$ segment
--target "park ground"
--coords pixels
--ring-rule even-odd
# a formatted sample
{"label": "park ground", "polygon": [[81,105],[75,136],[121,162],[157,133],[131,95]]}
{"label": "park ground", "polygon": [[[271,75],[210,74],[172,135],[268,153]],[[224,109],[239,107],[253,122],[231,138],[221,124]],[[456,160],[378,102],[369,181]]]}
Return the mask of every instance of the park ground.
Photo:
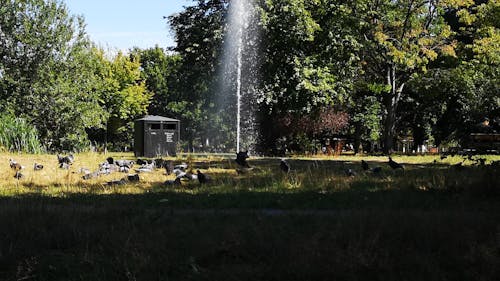
{"label": "park ground", "polygon": [[[232,158],[214,155],[186,156],[169,159],[176,163],[187,162],[194,171],[198,169],[212,177],[210,184],[202,185],[195,181],[183,182],[182,186],[165,186],[164,182],[175,177],[165,175],[164,169],[140,175],[141,182],[109,187],[106,183],[127,176],[117,173],[84,182],[77,170],[84,167],[94,169],[109,156],[119,159],[134,159],[130,154],[78,154],[70,170],[58,169],[56,155],[0,154],[0,280],[495,280],[500,274],[500,193],[498,156],[474,156],[469,159],[458,156],[442,159],[438,156],[394,156],[395,160],[404,164],[405,170],[392,170],[386,163],[388,158],[375,156],[357,157],[351,156],[311,158],[294,157],[289,160],[291,172],[285,175],[279,168],[280,159],[271,158],[251,158],[249,162],[254,170],[239,175]],[[15,179],[9,165],[10,157],[26,166],[23,179]],[[381,174],[362,170],[360,162],[363,158],[372,167],[382,166]],[[32,166],[35,162],[45,164],[43,171],[33,171]],[[349,168],[357,174],[352,177],[344,172]]]}

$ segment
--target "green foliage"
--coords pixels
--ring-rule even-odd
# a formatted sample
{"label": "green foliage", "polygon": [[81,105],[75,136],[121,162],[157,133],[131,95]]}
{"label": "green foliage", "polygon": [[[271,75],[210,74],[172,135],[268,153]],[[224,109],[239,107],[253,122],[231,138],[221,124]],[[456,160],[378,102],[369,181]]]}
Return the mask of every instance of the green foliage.
{"label": "green foliage", "polygon": [[35,127],[30,124],[24,119],[5,114],[0,116],[0,146],[1,150],[6,150],[10,152],[21,152],[37,154],[43,152],[43,148],[38,138],[38,133]]}
{"label": "green foliage", "polygon": [[2,33],[0,37],[0,96],[2,108],[25,118],[37,127],[40,138],[48,150],[77,150],[86,149],[88,145],[85,128],[99,125],[105,117],[105,112],[100,108],[95,90],[99,79],[95,71],[96,60],[91,51],[91,44],[86,37],[83,19],[70,15],[65,5],[58,1],[50,0],[46,1],[36,0],[23,1],[11,0],[2,0],[0,22]]}

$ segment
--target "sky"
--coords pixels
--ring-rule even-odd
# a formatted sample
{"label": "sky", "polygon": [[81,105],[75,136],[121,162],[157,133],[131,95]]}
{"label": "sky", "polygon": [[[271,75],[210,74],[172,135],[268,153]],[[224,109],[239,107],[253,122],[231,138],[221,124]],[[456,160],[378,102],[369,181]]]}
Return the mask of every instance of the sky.
{"label": "sky", "polygon": [[174,46],[175,43],[168,27],[167,22],[163,17],[182,11],[184,6],[189,6],[193,4],[193,0],[63,0],[73,15],[83,15],[87,25],[86,29],[92,41],[107,49],[115,49],[126,51],[133,47],[138,47],[144,49],[156,46],[163,47]]}

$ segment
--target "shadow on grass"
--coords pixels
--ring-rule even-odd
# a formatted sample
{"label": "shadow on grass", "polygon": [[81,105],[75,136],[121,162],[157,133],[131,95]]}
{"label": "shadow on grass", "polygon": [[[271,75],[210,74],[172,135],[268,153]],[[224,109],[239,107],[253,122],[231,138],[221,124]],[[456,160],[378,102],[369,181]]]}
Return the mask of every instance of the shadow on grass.
{"label": "shadow on grass", "polygon": [[[500,274],[500,199],[495,174],[499,171],[490,167],[468,167],[460,169],[430,165],[408,165],[404,172],[385,169],[381,175],[360,172],[352,178],[344,174],[345,168],[357,168],[359,163],[334,162],[292,161],[292,174],[282,175],[274,160],[257,164],[259,169],[251,174],[238,176],[222,173],[214,178],[214,184],[206,186],[191,183],[178,190],[158,184],[132,186],[137,194],[121,194],[121,187],[106,187],[100,184],[86,185],[80,192],[62,190],[60,196],[44,196],[40,194],[41,186],[29,186],[34,191],[0,198],[0,266],[0,280],[495,280]],[[112,194],[94,194],[104,188]]]}
{"label": "shadow on grass", "polygon": [[[499,273],[500,251],[498,238],[500,234],[498,200],[466,200],[444,192],[432,192],[391,190],[387,191],[345,191],[327,195],[307,191],[294,193],[258,192],[242,191],[226,194],[161,192],[135,195],[72,195],[65,198],[52,198],[28,195],[17,198],[1,198],[0,204],[0,264],[0,280],[269,280],[494,280]],[[297,206],[319,210],[326,208],[329,212],[282,213],[278,215],[254,210],[261,207],[293,210]],[[210,208],[238,208],[237,212],[213,212]],[[197,212],[181,212],[187,208],[196,208]]]}

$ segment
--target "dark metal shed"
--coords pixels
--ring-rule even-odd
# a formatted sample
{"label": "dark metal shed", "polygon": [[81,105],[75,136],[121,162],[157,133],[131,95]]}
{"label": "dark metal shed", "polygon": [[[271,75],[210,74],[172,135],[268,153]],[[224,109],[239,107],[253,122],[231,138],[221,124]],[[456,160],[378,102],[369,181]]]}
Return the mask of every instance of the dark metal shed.
{"label": "dark metal shed", "polygon": [[135,131],[134,146],[134,153],[136,157],[147,157],[174,156],[176,155],[177,145],[180,139],[180,121],[176,119],[166,118],[167,117],[149,115],[135,121],[134,126]]}

